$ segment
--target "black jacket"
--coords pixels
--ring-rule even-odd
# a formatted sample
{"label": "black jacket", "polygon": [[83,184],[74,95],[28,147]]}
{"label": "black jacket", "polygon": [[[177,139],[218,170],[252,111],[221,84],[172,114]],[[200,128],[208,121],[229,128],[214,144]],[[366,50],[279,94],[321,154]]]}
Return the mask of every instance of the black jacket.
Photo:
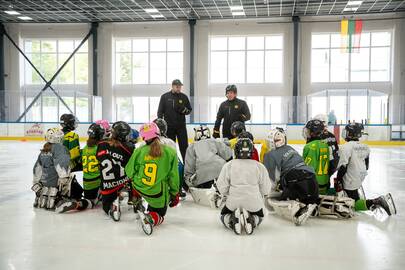
{"label": "black jacket", "polygon": [[157,114],[158,118],[163,118],[167,123],[169,127],[174,127],[185,126],[185,116],[191,113],[192,109],[188,98],[185,94],[181,93],[174,93],[170,91],[161,96],[160,100]]}
{"label": "black jacket", "polygon": [[250,120],[251,116],[249,108],[246,102],[237,98],[231,101],[227,100],[221,103],[218,111],[214,129],[218,131],[220,127],[222,119],[224,119],[223,124],[222,132],[224,137],[230,138],[234,137],[231,134],[230,129],[233,122],[240,121],[244,122]]}

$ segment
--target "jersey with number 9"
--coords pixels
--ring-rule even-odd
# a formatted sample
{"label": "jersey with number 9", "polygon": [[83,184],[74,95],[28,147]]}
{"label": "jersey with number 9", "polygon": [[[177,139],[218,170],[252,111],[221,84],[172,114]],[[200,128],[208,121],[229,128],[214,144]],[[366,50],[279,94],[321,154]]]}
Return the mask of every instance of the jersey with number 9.
{"label": "jersey with number 9", "polygon": [[154,158],[149,155],[150,147],[149,145],[145,145],[135,150],[125,168],[126,173],[132,181],[133,186],[152,207],[159,208],[165,207],[170,202],[170,196],[175,196],[179,190],[179,184],[178,163],[177,154],[175,150],[168,146],[162,144],[162,156],[158,158]]}

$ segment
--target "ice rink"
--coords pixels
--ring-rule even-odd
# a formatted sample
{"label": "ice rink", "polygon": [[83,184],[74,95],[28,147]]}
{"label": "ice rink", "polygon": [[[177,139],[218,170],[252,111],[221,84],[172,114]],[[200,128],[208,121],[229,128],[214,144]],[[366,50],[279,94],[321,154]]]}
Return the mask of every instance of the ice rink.
{"label": "ice rink", "polygon": [[[151,237],[145,236],[136,222],[132,211],[123,211],[121,222],[117,223],[108,218],[100,208],[93,209],[78,213],[58,214],[40,209],[32,209],[34,194],[30,189],[32,181],[32,168],[42,143],[38,142],[30,142],[0,141],[1,168],[0,184],[0,270],[25,269],[52,269],[56,270],[103,269],[113,270],[121,269],[185,269],[189,270],[238,269],[325,269],[329,270],[336,269],[405,269],[405,219],[403,215],[405,200],[405,147],[372,147],[369,174],[364,185],[366,195],[370,198],[390,191],[395,200],[399,214],[388,219],[385,214],[371,212],[358,214],[351,220],[341,220],[310,219],[305,226],[299,227],[274,215],[266,215],[262,225],[250,236],[238,236],[224,228],[219,219],[219,211],[196,205],[189,199],[176,208],[169,210],[163,225],[155,229]],[[301,152],[302,146],[296,148]]]}

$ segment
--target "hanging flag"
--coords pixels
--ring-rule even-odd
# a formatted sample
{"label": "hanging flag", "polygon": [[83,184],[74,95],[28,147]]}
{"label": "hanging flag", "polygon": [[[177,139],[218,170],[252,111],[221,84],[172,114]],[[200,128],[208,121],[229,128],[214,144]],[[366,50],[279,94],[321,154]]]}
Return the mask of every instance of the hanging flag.
{"label": "hanging flag", "polygon": [[344,52],[348,52],[350,53],[355,52],[359,52],[360,44],[360,40],[362,29],[362,21],[360,20],[351,20],[343,19],[341,22],[341,51]]}

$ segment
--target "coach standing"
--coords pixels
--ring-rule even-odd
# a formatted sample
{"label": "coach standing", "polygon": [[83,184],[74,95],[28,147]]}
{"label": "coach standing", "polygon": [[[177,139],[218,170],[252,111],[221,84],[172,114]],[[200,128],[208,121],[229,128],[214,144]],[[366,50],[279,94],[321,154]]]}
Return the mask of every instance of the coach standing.
{"label": "coach standing", "polygon": [[218,111],[216,120],[214,128],[213,137],[218,139],[220,136],[220,132],[219,130],[221,125],[222,119],[224,119],[223,124],[222,132],[224,138],[232,139],[233,137],[230,130],[232,123],[239,121],[244,122],[250,120],[251,116],[249,108],[246,102],[237,98],[237,87],[234,85],[228,85],[226,88],[226,94],[227,100],[221,103]]}
{"label": "coach standing", "polygon": [[190,114],[192,110],[188,97],[183,93],[181,93],[182,87],[183,85],[181,81],[177,79],[172,81],[172,87],[170,91],[162,95],[160,99],[158,110],[157,114],[158,118],[164,118],[168,125],[167,136],[171,139],[176,142],[176,136],[178,141],[178,142],[183,161],[185,160],[185,156],[188,145],[188,137],[187,133],[185,116]]}

